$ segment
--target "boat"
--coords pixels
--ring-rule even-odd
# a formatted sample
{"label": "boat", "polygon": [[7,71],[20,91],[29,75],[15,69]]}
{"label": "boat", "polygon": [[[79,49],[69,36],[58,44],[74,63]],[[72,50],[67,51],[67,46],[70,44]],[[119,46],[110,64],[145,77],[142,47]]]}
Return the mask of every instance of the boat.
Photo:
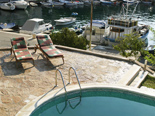
{"label": "boat", "polygon": [[53,30],[53,28],[52,24],[48,23],[46,23],[45,24],[44,19],[36,18],[32,18],[34,19],[28,19],[22,27],[20,31],[20,33],[32,34],[36,34],[40,33],[49,32]]}
{"label": "boat", "polygon": [[[93,5],[99,5],[100,4],[100,0],[93,0]],[[91,5],[91,0],[85,0],[84,3],[86,5]]]}
{"label": "boat", "polygon": [[61,18],[57,20],[53,20],[56,22],[56,25],[66,25],[74,23],[76,20],[76,18],[72,17],[63,17],[65,18]]}
{"label": "boat", "polygon": [[114,0],[100,0],[100,3],[103,5],[118,5],[120,3],[118,1]]}
{"label": "boat", "polygon": [[14,23],[1,23],[0,25],[0,29],[4,30],[5,29],[9,29],[18,30],[19,29],[18,25],[17,25]]}
{"label": "boat", "polygon": [[123,3],[134,4],[136,3],[136,0],[123,0]]}
{"label": "boat", "polygon": [[29,5],[33,7],[37,7],[39,5],[37,3],[33,2],[29,2]]}
{"label": "boat", "polygon": [[12,11],[13,10],[15,10],[15,5],[11,4],[13,3],[7,2],[9,3],[1,3],[0,5],[0,9]]}
{"label": "boat", "polygon": [[84,5],[84,2],[83,2],[76,0],[75,1],[77,5]]}
{"label": "boat", "polygon": [[[96,44],[100,44],[101,43],[103,39],[103,35],[104,35],[107,28],[107,22],[104,20],[92,20],[92,30],[91,39],[91,43]],[[85,37],[89,42],[90,38],[90,23],[89,23],[84,26],[85,28],[83,32],[83,37]]]}
{"label": "boat", "polygon": [[59,0],[59,2],[63,3],[67,6],[76,6],[77,4],[77,2],[66,0]]}
{"label": "boat", "polygon": [[77,16],[79,14],[76,12],[72,12],[71,16],[72,15],[73,16]]}
{"label": "boat", "polygon": [[89,0],[85,0],[84,3],[84,5],[88,6],[91,5],[91,1]]}
{"label": "boat", "polygon": [[28,2],[27,2],[23,0],[10,0],[11,3],[14,4],[17,9],[26,9],[28,6]]}
{"label": "boat", "polygon": [[99,5],[100,3],[100,1],[98,0],[93,0],[93,5]]}
{"label": "boat", "polygon": [[[129,15],[124,12],[121,14],[116,16],[112,16],[108,18],[108,26],[110,27],[108,31],[106,32],[104,36],[103,43],[110,46],[116,45],[117,43],[116,39],[119,37],[124,37],[124,34],[130,34],[134,32],[135,32],[139,33],[140,37],[139,39],[141,39],[145,44],[146,47],[148,45],[148,41],[147,37],[149,33],[149,26],[144,24],[140,24],[138,23],[138,19],[136,19],[132,16],[134,14],[136,8],[138,4],[137,4],[135,8],[133,13],[132,14],[132,15],[130,15]],[[124,8],[123,12],[125,10],[123,4],[123,10]],[[129,9],[125,9],[127,10]],[[127,12],[129,11],[125,11]]]}
{"label": "boat", "polygon": [[149,5],[153,5],[154,4],[154,0],[145,0],[141,1],[143,3],[141,4]]}
{"label": "boat", "polygon": [[40,2],[40,4],[46,7],[50,6],[54,5],[53,4],[52,0],[48,0],[47,2]]}
{"label": "boat", "polygon": [[64,6],[64,3],[60,2],[53,1],[52,4],[53,2],[53,6]]}

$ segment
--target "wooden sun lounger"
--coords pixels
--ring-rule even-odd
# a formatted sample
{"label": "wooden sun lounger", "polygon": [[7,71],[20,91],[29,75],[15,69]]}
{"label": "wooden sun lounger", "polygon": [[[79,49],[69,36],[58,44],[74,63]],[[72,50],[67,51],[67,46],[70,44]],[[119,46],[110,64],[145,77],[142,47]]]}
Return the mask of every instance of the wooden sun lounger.
{"label": "wooden sun lounger", "polygon": [[24,38],[25,37],[21,37],[17,38],[12,38],[11,41],[12,48],[11,49],[11,55],[13,51],[16,61],[16,65],[17,67],[17,62],[21,61],[25,61],[32,60],[33,62],[33,66],[34,64],[34,60],[27,47],[26,42]]}
{"label": "wooden sun lounger", "polygon": [[35,50],[36,53],[37,48],[45,55],[48,60],[52,58],[60,58],[61,57],[63,61],[63,65],[64,63],[64,57],[62,53],[56,48],[55,47],[53,44],[52,40],[51,39],[48,35],[38,35],[36,37],[38,42],[38,46],[37,44]]}

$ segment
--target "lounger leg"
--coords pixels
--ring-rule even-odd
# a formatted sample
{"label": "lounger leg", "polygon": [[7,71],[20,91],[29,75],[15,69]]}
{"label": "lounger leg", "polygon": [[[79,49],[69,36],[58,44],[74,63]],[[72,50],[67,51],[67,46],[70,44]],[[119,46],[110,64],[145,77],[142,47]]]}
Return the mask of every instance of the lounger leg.
{"label": "lounger leg", "polygon": [[37,48],[37,47],[34,47],[35,52],[36,54]]}
{"label": "lounger leg", "polygon": [[11,56],[12,54],[12,47],[11,50],[10,49],[11,52]]}
{"label": "lounger leg", "polygon": [[32,60],[33,62],[34,67],[35,65],[34,60]]}
{"label": "lounger leg", "polygon": [[64,65],[64,57],[62,57],[63,63]]}

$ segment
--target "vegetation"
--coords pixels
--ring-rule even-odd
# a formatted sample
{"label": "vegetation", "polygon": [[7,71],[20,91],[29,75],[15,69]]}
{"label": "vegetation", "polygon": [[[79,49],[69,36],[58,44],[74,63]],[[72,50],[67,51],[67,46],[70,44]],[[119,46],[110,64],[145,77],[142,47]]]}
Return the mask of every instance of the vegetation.
{"label": "vegetation", "polygon": [[[155,65],[155,54],[151,54],[147,51],[144,52],[145,56],[144,59],[145,59],[153,65]],[[155,38],[155,30],[154,29],[150,27],[150,29],[153,33]],[[154,53],[155,53],[155,52],[154,51]]]}
{"label": "vegetation", "polygon": [[148,75],[144,81],[141,85],[143,86],[147,86],[146,87],[155,89],[155,78]]}
{"label": "vegetation", "polygon": [[[143,41],[141,39],[137,39],[139,38],[139,34],[135,32],[131,34],[125,34],[124,37],[117,38],[116,41],[120,42],[119,43],[118,45],[114,46],[114,49],[118,50],[122,56],[126,57],[133,56],[137,59],[138,54],[140,53],[144,58],[145,59],[150,63],[153,65],[155,65],[155,54],[152,54],[148,52],[149,51],[143,49],[145,45]],[[154,34],[155,36],[155,29],[154,31],[151,27],[150,29]]]}
{"label": "vegetation", "polygon": [[67,46],[77,48],[86,50],[87,48],[87,44],[88,46],[89,41],[83,37],[78,37],[77,34],[73,31],[71,31],[67,28],[63,28],[60,32],[56,33],[52,33],[50,36],[53,42],[56,44]]}
{"label": "vegetation", "polygon": [[138,33],[136,32],[129,34],[124,34],[124,37],[120,37],[115,40],[119,43],[118,44],[114,46],[114,49],[118,50],[122,56],[126,57],[133,56],[136,58],[137,57],[139,53],[144,53],[143,46],[144,48],[144,43],[141,39],[137,39],[140,37]]}

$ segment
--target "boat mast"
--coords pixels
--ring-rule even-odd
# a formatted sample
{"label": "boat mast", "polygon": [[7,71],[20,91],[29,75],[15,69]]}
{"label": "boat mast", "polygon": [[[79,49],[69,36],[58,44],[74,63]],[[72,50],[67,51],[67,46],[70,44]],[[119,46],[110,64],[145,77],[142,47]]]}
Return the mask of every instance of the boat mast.
{"label": "boat mast", "polygon": [[126,13],[126,17],[127,19],[128,11],[128,0],[127,1],[127,6]]}
{"label": "boat mast", "polygon": [[135,7],[131,16],[132,19],[133,15],[134,14],[139,3],[138,1]]}

